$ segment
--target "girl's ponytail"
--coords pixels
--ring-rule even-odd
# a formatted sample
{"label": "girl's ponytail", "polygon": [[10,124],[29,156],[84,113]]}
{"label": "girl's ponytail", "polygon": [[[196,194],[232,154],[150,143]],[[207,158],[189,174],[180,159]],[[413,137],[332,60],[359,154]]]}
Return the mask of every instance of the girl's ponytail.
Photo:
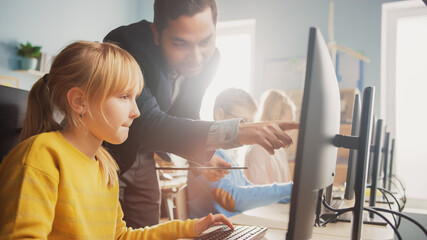
{"label": "girl's ponytail", "polygon": [[44,132],[53,131],[61,129],[60,125],[54,120],[52,108],[49,101],[48,74],[38,80],[33,86],[29,93],[28,100],[27,109],[22,131],[20,137],[20,141],[23,141],[28,138],[34,135]]}

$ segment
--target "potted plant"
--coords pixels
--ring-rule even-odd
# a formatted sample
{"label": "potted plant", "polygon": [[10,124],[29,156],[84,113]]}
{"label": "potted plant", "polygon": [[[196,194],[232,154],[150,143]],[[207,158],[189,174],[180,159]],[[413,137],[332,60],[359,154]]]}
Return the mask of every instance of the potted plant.
{"label": "potted plant", "polygon": [[41,53],[40,50],[41,50],[41,46],[34,46],[29,42],[25,43],[27,44],[19,43],[17,54],[22,57],[20,61],[21,69],[26,70],[35,70],[37,66],[37,57],[39,57]]}

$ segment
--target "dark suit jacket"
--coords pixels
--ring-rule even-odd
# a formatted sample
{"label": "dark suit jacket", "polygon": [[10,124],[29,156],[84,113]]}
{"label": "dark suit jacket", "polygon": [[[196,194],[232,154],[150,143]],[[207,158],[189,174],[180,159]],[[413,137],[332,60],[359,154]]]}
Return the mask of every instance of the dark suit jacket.
{"label": "dark suit jacket", "polygon": [[200,121],[199,113],[203,96],[215,73],[219,62],[219,51],[216,49],[214,54],[201,73],[197,76],[185,80],[174,103],[172,105],[170,90],[170,84],[166,72],[166,64],[160,49],[154,44],[153,37],[150,27],[150,22],[144,20],[127,26],[122,26],[112,31],[103,40],[115,43],[131,54],[139,64],[143,72],[145,86],[137,102],[141,116],[134,121],[130,128],[128,139],[121,145],[105,144],[115,158],[119,165],[122,173],[130,167],[139,154],[150,152],[166,152],[173,153],[192,161],[203,162],[205,158],[212,157],[212,153],[205,157],[205,149],[208,130],[213,122]]}

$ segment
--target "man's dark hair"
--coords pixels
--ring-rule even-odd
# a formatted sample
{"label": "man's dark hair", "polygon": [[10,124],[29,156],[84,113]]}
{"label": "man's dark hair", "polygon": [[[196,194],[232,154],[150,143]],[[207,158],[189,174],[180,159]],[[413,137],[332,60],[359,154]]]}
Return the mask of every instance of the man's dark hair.
{"label": "man's dark hair", "polygon": [[192,16],[204,10],[208,7],[210,7],[212,12],[213,21],[216,26],[217,19],[217,8],[215,0],[154,0],[154,23],[156,27],[159,32],[168,26],[168,20],[175,20],[183,15]]}

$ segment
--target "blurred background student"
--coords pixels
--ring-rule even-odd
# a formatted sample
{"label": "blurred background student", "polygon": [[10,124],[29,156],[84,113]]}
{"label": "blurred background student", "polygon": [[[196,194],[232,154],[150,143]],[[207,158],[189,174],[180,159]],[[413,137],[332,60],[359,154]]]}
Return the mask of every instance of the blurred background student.
{"label": "blurred background student", "polygon": [[[229,174],[217,181],[213,182],[208,180],[205,175],[191,172],[188,173],[187,187],[188,199],[188,214],[190,218],[201,216],[211,213],[221,213],[228,217],[242,212],[246,210],[279,202],[284,203],[289,203],[292,189],[292,182],[260,185],[255,185],[248,181],[244,175],[242,170],[231,170]],[[240,118],[242,121],[251,122],[255,115],[257,107],[252,97],[242,89],[231,88],[225,90],[217,96],[214,107],[214,120],[219,121],[236,118]],[[239,166],[237,159],[240,154],[234,150],[216,150],[214,157],[223,159],[234,166]]]}
{"label": "blurred background student", "polygon": [[[257,112],[257,105],[253,97],[249,93],[242,89],[234,88],[230,88],[223,91],[216,97],[214,105],[214,120],[217,121],[227,120],[236,118],[240,118],[242,122],[247,123],[252,123],[254,119]],[[243,165],[244,161],[244,156],[247,146],[243,146],[236,148],[228,149],[224,149],[225,154],[229,157],[233,164],[239,165]]]}
{"label": "blurred background student", "polygon": [[[245,165],[249,168],[243,171],[248,180],[255,184],[265,184],[277,182],[286,182],[291,181],[290,169],[289,171],[287,152],[283,148],[275,150],[273,155],[266,151],[262,148],[254,145],[249,147],[245,157]],[[268,90],[263,94],[259,112],[259,116],[257,120],[262,121],[273,121],[277,120],[294,121],[296,117],[296,107],[294,103],[285,93],[278,90]]]}

